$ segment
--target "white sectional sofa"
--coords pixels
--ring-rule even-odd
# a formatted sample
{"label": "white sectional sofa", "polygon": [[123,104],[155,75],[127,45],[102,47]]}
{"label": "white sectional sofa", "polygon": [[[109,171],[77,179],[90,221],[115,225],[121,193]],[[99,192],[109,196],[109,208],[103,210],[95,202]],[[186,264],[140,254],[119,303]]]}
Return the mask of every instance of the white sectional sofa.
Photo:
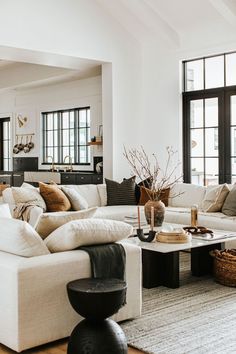
{"label": "white sectional sofa", "polygon": [[[89,257],[84,251],[75,250],[67,252],[63,252],[31,258],[24,258],[2,252],[0,252],[0,312],[2,320],[0,324],[0,342],[18,352],[32,347],[68,336],[75,325],[80,319],[71,307],[67,298],[66,289],[66,283],[74,279],[91,276]],[[193,204],[201,205],[208,187],[201,187],[183,183],[174,186],[170,193],[169,205],[166,209],[165,221],[182,225],[190,225],[190,209]],[[126,278],[128,285],[127,304],[114,318],[119,321],[139,316],[141,311],[141,257],[139,248],[125,243],[125,248],[127,257],[126,272]],[[98,207],[95,217],[124,221],[125,216],[137,214],[137,206],[106,206],[106,190],[105,185],[72,185],[88,202],[89,207]],[[220,212],[210,213],[199,212],[199,224],[205,227],[232,231],[236,231],[236,217],[228,217]],[[14,207],[14,201],[10,188],[3,192],[3,201],[9,204],[12,211]],[[33,227],[42,212],[40,208],[34,207],[31,213],[29,221]],[[171,199],[174,193],[180,193],[178,197]],[[144,214],[142,209],[142,219]],[[236,245],[231,243],[231,247]]]}

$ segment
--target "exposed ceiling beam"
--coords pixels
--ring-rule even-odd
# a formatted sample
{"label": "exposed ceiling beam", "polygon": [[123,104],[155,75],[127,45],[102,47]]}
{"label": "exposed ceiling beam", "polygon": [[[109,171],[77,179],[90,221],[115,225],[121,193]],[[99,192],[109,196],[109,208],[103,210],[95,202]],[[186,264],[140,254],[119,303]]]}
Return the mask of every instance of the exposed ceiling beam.
{"label": "exposed ceiling beam", "polygon": [[226,21],[233,26],[236,27],[236,5],[234,0],[209,0],[211,4]]}

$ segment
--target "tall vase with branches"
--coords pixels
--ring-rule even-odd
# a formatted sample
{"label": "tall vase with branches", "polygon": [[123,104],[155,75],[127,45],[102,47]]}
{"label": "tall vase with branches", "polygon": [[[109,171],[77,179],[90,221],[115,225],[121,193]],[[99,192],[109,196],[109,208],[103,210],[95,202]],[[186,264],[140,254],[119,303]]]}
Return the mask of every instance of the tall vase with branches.
{"label": "tall vase with branches", "polygon": [[[164,220],[165,206],[161,200],[164,194],[170,190],[173,185],[182,179],[182,175],[179,174],[180,162],[175,162],[173,165],[173,160],[176,160],[176,156],[177,152],[171,146],[166,146],[167,158],[164,168],[161,168],[156,153],[152,154],[151,159],[141,145],[140,149],[135,148],[127,149],[124,146],[124,155],[131,167],[132,174],[136,175],[140,180],[145,188],[145,191],[148,196],[148,201],[145,205],[145,213],[148,223],[150,223],[151,213],[151,208],[154,207],[154,222],[155,226],[161,226]],[[175,197],[179,194],[173,194],[172,192],[171,198]]]}

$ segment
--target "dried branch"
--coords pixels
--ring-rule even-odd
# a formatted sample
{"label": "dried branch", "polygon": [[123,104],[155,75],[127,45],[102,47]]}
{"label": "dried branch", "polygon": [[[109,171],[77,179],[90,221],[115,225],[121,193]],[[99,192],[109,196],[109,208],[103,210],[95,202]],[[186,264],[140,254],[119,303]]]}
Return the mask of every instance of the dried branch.
{"label": "dried branch", "polygon": [[[157,155],[153,153],[151,161],[149,158],[142,145],[140,149],[134,148],[127,150],[124,146],[124,155],[131,167],[132,173],[136,175],[142,182],[142,184],[146,189],[146,191],[150,200],[159,200],[163,190],[170,188],[176,183],[182,179],[182,175],[176,177],[175,175],[179,168],[181,162],[177,162],[172,168],[171,166],[171,162],[177,152],[173,150],[173,148],[169,146],[166,147],[167,155],[167,161],[164,169],[161,169],[159,165]],[[183,193],[181,193],[176,195],[172,195],[171,198],[173,198]],[[148,188],[145,187],[148,186]]]}

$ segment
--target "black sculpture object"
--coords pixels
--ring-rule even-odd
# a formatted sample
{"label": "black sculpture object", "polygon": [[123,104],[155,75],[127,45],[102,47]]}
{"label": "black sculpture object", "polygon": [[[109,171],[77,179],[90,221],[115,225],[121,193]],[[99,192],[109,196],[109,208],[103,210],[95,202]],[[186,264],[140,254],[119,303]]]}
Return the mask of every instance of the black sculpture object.
{"label": "black sculpture object", "polygon": [[154,240],[156,233],[156,231],[152,230],[151,229],[148,233],[144,233],[143,230],[144,229],[137,229],[136,232],[137,230],[137,235],[140,240],[144,242],[152,242]]}

